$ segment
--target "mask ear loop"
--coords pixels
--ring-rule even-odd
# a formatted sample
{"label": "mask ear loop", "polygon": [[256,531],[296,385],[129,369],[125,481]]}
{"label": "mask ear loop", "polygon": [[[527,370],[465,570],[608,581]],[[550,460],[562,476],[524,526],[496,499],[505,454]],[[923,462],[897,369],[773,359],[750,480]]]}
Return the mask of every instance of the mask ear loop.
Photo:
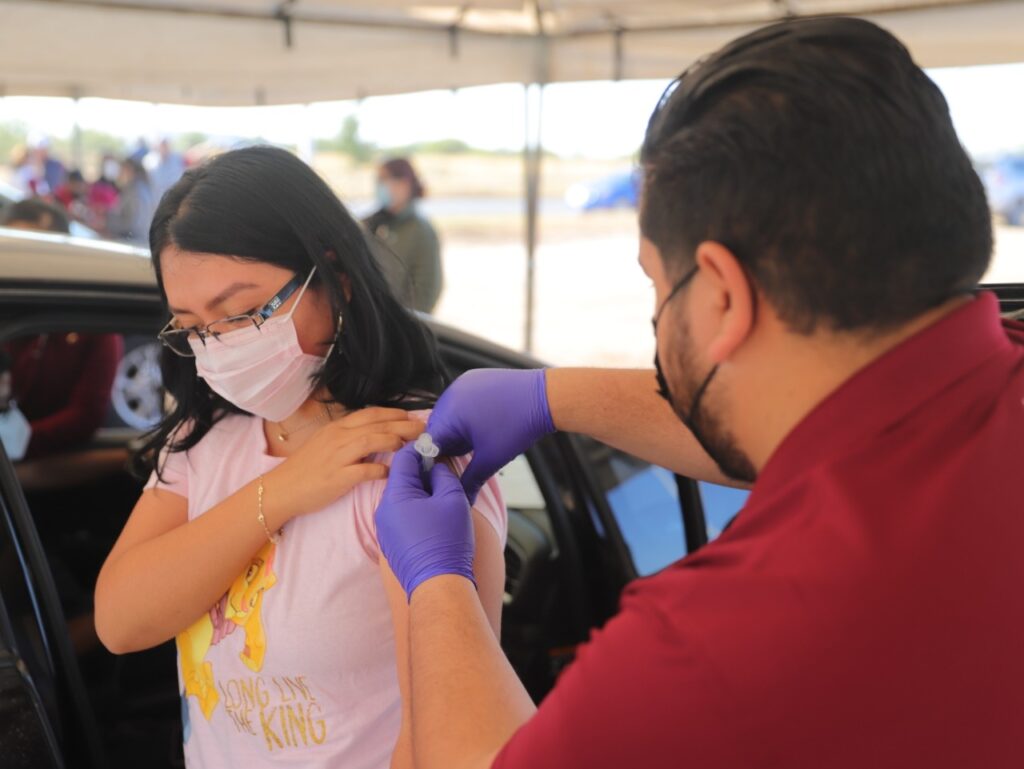
{"label": "mask ear loop", "polygon": [[292,307],[286,315],[281,317],[281,320],[288,320],[292,317],[303,297],[316,271],[316,266],[314,266],[301,288]]}

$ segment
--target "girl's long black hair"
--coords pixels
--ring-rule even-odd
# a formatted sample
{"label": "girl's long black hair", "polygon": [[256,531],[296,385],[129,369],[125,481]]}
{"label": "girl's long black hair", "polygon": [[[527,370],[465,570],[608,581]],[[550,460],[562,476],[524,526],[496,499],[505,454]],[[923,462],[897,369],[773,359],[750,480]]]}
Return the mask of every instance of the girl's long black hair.
{"label": "girl's long black hair", "polygon": [[[166,305],[160,260],[166,247],[277,265],[305,277],[315,265],[314,285],[321,287],[335,315],[343,318],[342,331],[315,385],[326,388],[332,400],[352,410],[378,404],[407,408],[429,406],[449,381],[433,334],[414,314],[399,303],[369,247],[363,231],[330,188],[310,167],[286,150],[262,146],[231,151],[189,171],[162,197],[150,229],[151,254],[159,289]],[[194,358],[181,357],[164,348],[161,363],[163,385],[173,401],[162,421],[147,435],[133,459],[133,468],[140,476],[159,470],[161,451],[180,452],[196,446],[218,420],[231,413],[246,413],[212,391],[197,374]],[[352,298],[346,298],[342,277],[346,275]]]}

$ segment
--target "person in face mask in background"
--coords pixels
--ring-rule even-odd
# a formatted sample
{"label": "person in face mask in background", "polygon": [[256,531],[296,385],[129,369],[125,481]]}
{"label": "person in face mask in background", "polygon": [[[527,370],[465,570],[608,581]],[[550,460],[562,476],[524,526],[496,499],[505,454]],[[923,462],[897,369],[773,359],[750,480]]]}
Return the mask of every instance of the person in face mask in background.
{"label": "person in face mask in background", "polygon": [[12,397],[11,357],[5,352],[0,349],[0,440],[7,455],[13,461],[20,461],[24,456],[31,437],[31,425],[18,408]]}
{"label": "person in face mask in background", "polygon": [[138,245],[145,245],[149,225],[157,202],[147,172],[140,161],[129,158],[120,165],[119,187],[120,191],[117,204],[110,212],[107,219],[107,234],[115,239]]}
{"label": "person in face mask in background", "polygon": [[436,306],[443,287],[443,275],[439,239],[433,226],[419,211],[415,202],[425,196],[425,189],[410,162],[404,158],[394,158],[380,165],[377,178],[376,197],[379,209],[363,222],[367,229],[392,251],[401,263],[408,277],[411,289],[410,307],[430,314]]}
{"label": "person in face mask in background", "polygon": [[[448,381],[432,333],[396,300],[368,248],[364,233],[323,181],[306,165],[284,150],[258,146],[224,154],[185,174],[163,197],[151,227],[150,246],[158,283],[172,318],[159,336],[166,346],[161,370],[174,405],[143,446],[135,464],[151,478],[98,578],[95,623],[101,640],[114,654],[146,649],[176,638],[187,766],[193,769],[230,766],[265,767],[288,764],[375,769],[411,767],[411,748],[401,696],[408,672],[405,594],[380,557],[372,518],[383,489],[391,452],[422,433],[425,410]],[[478,497],[478,585],[497,634],[504,581],[503,548],[507,515],[493,480]]]}

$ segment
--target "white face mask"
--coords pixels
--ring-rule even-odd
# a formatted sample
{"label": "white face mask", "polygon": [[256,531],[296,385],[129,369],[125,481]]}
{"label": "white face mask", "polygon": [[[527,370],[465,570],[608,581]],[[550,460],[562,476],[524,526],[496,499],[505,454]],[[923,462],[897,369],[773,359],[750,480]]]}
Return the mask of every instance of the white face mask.
{"label": "white face mask", "polygon": [[223,334],[220,339],[190,339],[190,345],[195,355],[197,374],[204,379],[212,390],[239,408],[269,421],[280,422],[295,412],[313,393],[315,375],[319,373],[334,347],[333,343],[324,358],[302,352],[292,316],[302,299],[314,272],[314,267],[289,313],[279,318],[269,318],[259,329],[254,326]]}
{"label": "white face mask", "polygon": [[12,401],[8,410],[0,414],[0,439],[9,458],[13,461],[19,461],[25,456],[31,437],[32,432],[30,424],[27,419]]}

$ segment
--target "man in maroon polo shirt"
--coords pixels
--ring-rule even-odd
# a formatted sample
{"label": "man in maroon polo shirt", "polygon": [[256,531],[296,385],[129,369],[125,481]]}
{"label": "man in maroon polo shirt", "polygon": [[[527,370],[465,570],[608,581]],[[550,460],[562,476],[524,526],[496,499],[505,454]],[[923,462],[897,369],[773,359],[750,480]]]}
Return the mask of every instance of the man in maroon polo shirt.
{"label": "man in maroon polo shirt", "polygon": [[[381,549],[410,598],[412,732],[418,769],[730,767],[1024,767],[1024,499],[1019,480],[1024,454],[1024,325],[1001,321],[995,296],[976,290],[990,258],[991,224],[982,187],[955,135],[943,97],[894,37],[865,21],[833,18],[786,22],[742,37],[682,75],[654,112],[644,141],[640,262],[656,286],[657,373],[554,370],[546,372],[470,372],[444,393],[427,428],[444,453],[476,452],[461,482],[440,462],[425,479],[410,448],[398,452],[376,520]],[[694,477],[724,476],[754,487],[734,525],[703,550],[625,590],[620,613],[592,638],[536,713],[501,653],[471,585],[474,538],[470,504],[482,480],[547,430],[582,431]]]}

